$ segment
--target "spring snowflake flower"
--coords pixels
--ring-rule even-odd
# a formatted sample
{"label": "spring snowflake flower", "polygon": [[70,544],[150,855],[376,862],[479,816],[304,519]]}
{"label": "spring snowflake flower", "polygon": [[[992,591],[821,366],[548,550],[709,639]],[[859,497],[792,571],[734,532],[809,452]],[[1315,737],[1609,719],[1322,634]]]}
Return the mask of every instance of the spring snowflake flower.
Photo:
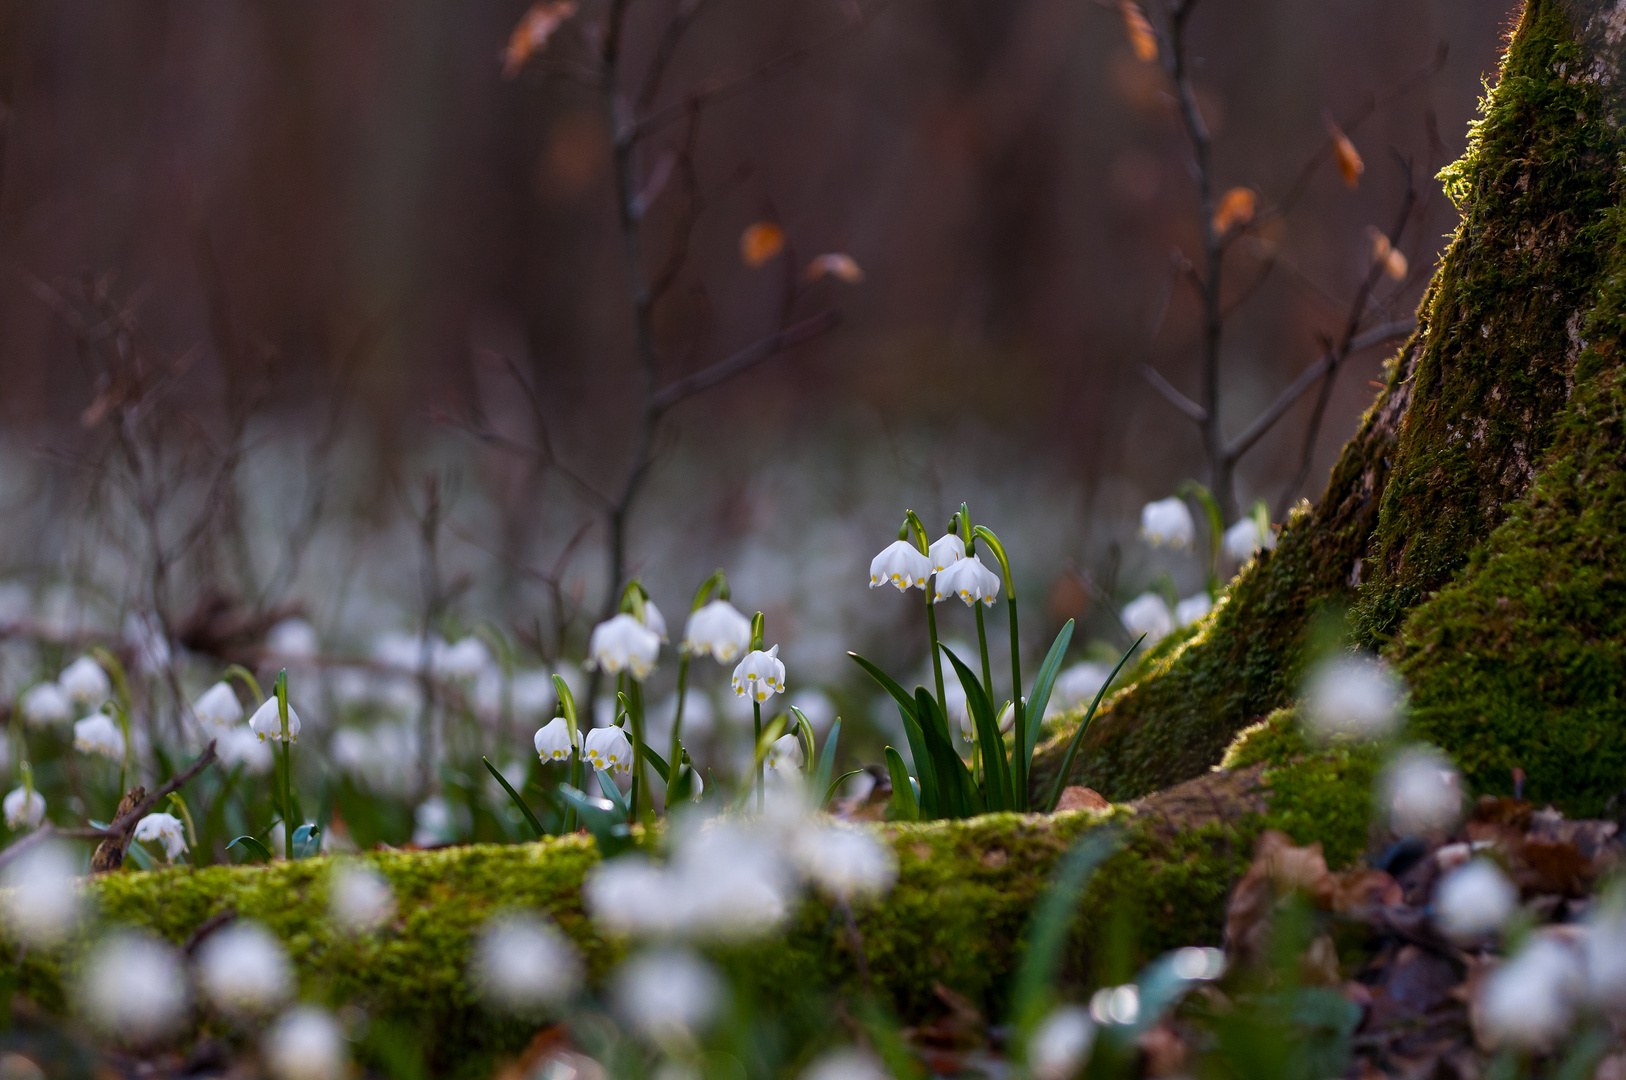
{"label": "spring snowflake flower", "polygon": [[1046,711],[1045,720],[1060,716],[1089,704],[1111,674],[1111,668],[1106,665],[1090,661],[1081,661],[1065,669],[1057,676]]}
{"label": "spring snowflake flower", "polygon": [[1142,509],[1140,535],[1151,546],[1167,546],[1188,551],[1194,549],[1195,535],[1195,526],[1191,513],[1183,500],[1178,497],[1171,497],[1146,504]]}
{"label": "spring snowflake flower", "polygon": [[648,676],[655,666],[661,642],[661,636],[640,622],[631,614],[621,613],[595,626],[590,637],[589,658],[585,666],[591,671],[595,667],[613,676],[626,670],[634,679],[641,681]]}
{"label": "spring snowflake flower", "polygon": [[214,737],[218,757],[223,767],[229,771],[240,764],[248,775],[264,775],[274,768],[273,750],[248,726],[236,726],[222,731]]}
{"label": "spring snowflake flower", "polygon": [[443,679],[463,681],[475,679],[493,665],[492,657],[485,644],[477,637],[470,635],[450,645],[439,644],[433,651],[431,664],[434,675]]}
{"label": "spring snowflake flower", "polygon": [[556,704],[556,693],[551,672],[544,670],[517,671],[512,677],[509,690],[512,710],[517,717],[548,717]]}
{"label": "spring snowflake flower", "polygon": [[26,852],[0,871],[0,905],[7,927],[25,944],[40,946],[52,945],[64,939],[77,921],[82,903],[77,881],[78,863],[66,846],[48,841]]}
{"label": "spring snowflake flower", "polygon": [[564,761],[570,757],[571,747],[571,735],[568,723],[564,717],[557,717],[537,730],[533,740],[536,751],[542,761]]}
{"label": "spring snowflake flower", "polygon": [[1453,870],[1440,881],[1434,899],[1435,921],[1449,937],[1461,944],[1474,942],[1500,929],[1517,909],[1519,892],[1496,864],[1489,859],[1479,858]]}
{"label": "spring snowflake flower", "polygon": [[629,739],[621,728],[612,726],[593,729],[586,734],[583,752],[586,759],[597,770],[625,774],[630,772],[633,759],[633,748]]}
{"label": "spring snowflake flower", "polygon": [[1387,769],[1383,778],[1383,788],[1393,830],[1400,836],[1413,836],[1450,829],[1460,817],[1462,797],[1460,778],[1453,766],[1435,750],[1424,748],[1413,748],[1400,755]]}
{"label": "spring snowflake flower", "polygon": [[237,920],[204,939],[198,958],[199,981],[210,1002],[227,1015],[242,1018],[269,1013],[285,1002],[292,994],[294,987],[293,970],[281,943],[263,926],[257,922]]}
{"label": "spring snowflake flower", "polygon": [[82,656],[63,670],[58,680],[58,684],[72,702],[81,707],[89,708],[98,707],[112,696],[112,686],[108,675],[99,663],[91,656]]}
{"label": "spring snowflake flower", "polygon": [[1399,723],[1404,684],[1384,660],[1369,654],[1336,657],[1318,664],[1311,673],[1306,685],[1306,718],[1313,730],[1324,737],[1335,735],[1371,739],[1383,738],[1393,733]]}
{"label": "spring snowflake flower", "polygon": [[726,600],[719,599],[708,602],[690,615],[680,648],[691,655],[710,653],[718,663],[730,663],[749,647],[751,639],[751,620]]}
{"label": "spring snowflake flower", "polygon": [[30,791],[23,787],[18,787],[9,793],[0,804],[8,827],[14,830],[24,827],[37,828],[44,819],[46,811],[46,800],[37,790]]}
{"label": "spring snowflake flower", "polygon": [[83,753],[100,755],[114,761],[122,760],[126,747],[124,735],[113,718],[103,713],[98,713],[75,722],[74,727],[74,748]]}
{"label": "spring snowflake flower", "polygon": [[644,599],[642,606],[642,616],[640,620],[645,627],[656,634],[662,643],[666,643],[668,639],[668,630],[666,621],[662,613],[652,600]]}
{"label": "spring snowflake flower", "polygon": [[1121,620],[1129,634],[1137,638],[1144,633],[1152,646],[1174,630],[1173,616],[1163,598],[1155,593],[1146,592],[1131,601],[1122,609]]}
{"label": "spring snowflake flower", "polygon": [[766,651],[756,650],[746,655],[736,667],[732,677],[732,684],[737,696],[749,698],[759,703],[785,690],[786,667],[778,658],[778,644]]}
{"label": "spring snowflake flower", "polygon": [[934,589],[934,602],[940,602],[951,596],[958,596],[969,608],[980,600],[987,606],[993,606],[1002,582],[999,574],[986,567],[976,554],[955,562],[936,575]]}
{"label": "spring snowflake flower", "polygon": [[359,934],[371,931],[387,923],[393,918],[396,906],[394,893],[387,879],[374,867],[364,862],[345,861],[335,866],[330,879],[329,912],[333,922],[348,933]]}
{"label": "spring snowflake flower", "polygon": [[1223,532],[1222,547],[1225,553],[1236,562],[1245,563],[1250,560],[1261,550],[1275,550],[1276,538],[1274,531],[1267,526],[1263,528],[1250,516],[1239,520]]}
{"label": "spring snowflake flower", "polygon": [[1212,609],[1212,600],[1205,591],[1178,601],[1174,610],[1174,620],[1181,628],[1193,625],[1209,614]]}
{"label": "spring snowflake flower", "polygon": [[792,845],[792,855],[800,871],[821,890],[833,898],[845,901],[885,895],[896,881],[897,869],[896,857],[890,846],[883,844],[867,831],[840,825],[809,824],[796,832]]}
{"label": "spring snowflake flower", "polygon": [[795,773],[800,771],[804,764],[804,755],[800,738],[794,733],[787,733],[771,744],[765,762],[766,768],[774,772]]}
{"label": "spring snowflake flower", "polygon": [[266,638],[266,647],[269,652],[288,659],[307,659],[317,656],[321,650],[317,633],[310,623],[301,618],[294,617],[282,620],[270,629]]}
{"label": "spring snowflake flower", "polygon": [[1092,1051],[1096,1035],[1096,1026],[1087,1008],[1071,1004],[1052,1011],[1036,1028],[1028,1043],[1028,1063],[1036,1080],[1068,1080],[1080,1074]]}
{"label": "spring snowflake flower", "polygon": [[854,1047],[844,1047],[825,1052],[803,1071],[800,1080],[891,1080],[891,1075],[873,1053]]}
{"label": "spring snowflake flower", "polygon": [[[249,728],[261,740],[278,741],[282,739],[281,721],[277,697],[273,695],[260,705],[249,720]],[[291,703],[288,707],[288,742],[296,742],[301,728],[301,722]]]}
{"label": "spring snowflake flower", "polygon": [[173,947],[145,934],[122,932],[93,949],[77,994],[81,1008],[97,1026],[136,1044],[153,1040],[172,1032],[185,1014],[188,1000],[185,978]]}
{"label": "spring snowflake flower", "polygon": [[133,836],[138,841],[162,843],[166,859],[172,862],[180,855],[188,850],[188,846],[183,823],[173,815],[161,812],[145,815],[136,825]]}
{"label": "spring snowflake flower", "polygon": [[475,951],[472,976],[490,1004],[509,1013],[530,1013],[545,1007],[563,1003],[576,993],[581,983],[581,965],[573,947],[563,935],[539,915],[528,913],[509,913],[490,920],[482,930]]}
{"label": "spring snowflake flower", "polygon": [[955,533],[946,533],[930,545],[927,556],[934,572],[940,573],[953,564],[966,557],[966,547],[962,539]]}
{"label": "spring snowflake flower", "polygon": [[909,541],[899,540],[887,546],[872,561],[870,569],[870,587],[875,588],[885,584],[895,585],[901,593],[911,587],[924,588],[928,577],[933,573],[932,561]]}
{"label": "spring snowflake flower", "polygon": [[1583,991],[1585,976],[1580,957],[1571,946],[1550,936],[1537,935],[1485,980],[1475,1016],[1476,1026],[1487,1043],[1531,1050],[1544,1049],[1563,1037],[1569,1028]]}
{"label": "spring snowflake flower", "polygon": [[206,727],[220,732],[234,727],[243,721],[244,710],[231,685],[223,680],[216,683],[197,698],[192,707],[194,715]]}
{"label": "spring snowflake flower", "polygon": [[27,723],[34,727],[44,727],[67,723],[73,719],[72,703],[67,693],[56,682],[46,682],[32,687],[21,696],[20,709]]}
{"label": "spring snowflake flower", "polygon": [[615,975],[613,991],[617,1009],[635,1030],[655,1042],[688,1042],[714,1018],[723,994],[722,981],[710,964],[695,954],[685,950],[663,950],[643,953],[623,963]]}
{"label": "spring snowflake flower", "polygon": [[263,1051],[270,1073],[277,1080],[341,1080],[348,1075],[347,1052],[343,1033],[338,1023],[327,1010],[311,1005],[299,1005],[282,1014],[265,1036]]}

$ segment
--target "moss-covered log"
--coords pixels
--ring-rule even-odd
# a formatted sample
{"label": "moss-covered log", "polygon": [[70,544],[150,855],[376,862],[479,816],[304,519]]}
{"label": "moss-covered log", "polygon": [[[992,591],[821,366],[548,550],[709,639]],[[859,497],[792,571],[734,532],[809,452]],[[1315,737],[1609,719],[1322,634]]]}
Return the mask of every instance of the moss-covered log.
{"label": "moss-covered log", "polygon": [[[1265,553],[1242,573],[1202,629],[1116,696],[1090,736],[1079,775],[1111,798],[1131,797],[1182,780],[1215,763],[1235,733],[1292,700],[1318,611],[1348,611],[1357,639],[1397,659],[1414,689],[1413,731],[1454,753],[1478,790],[1506,791],[1512,764],[1530,773],[1530,795],[1580,813],[1597,813],[1626,786],[1626,625],[1619,616],[1623,571],[1620,376],[1622,329],[1622,120],[1626,118],[1626,17],[1607,2],[1532,0],[1524,10],[1465,156],[1442,176],[1464,216],[1419,309],[1419,330],[1389,366],[1387,383],[1335,467],[1322,500],[1291,515],[1274,553]],[[1060,762],[1053,742],[1035,767],[1040,783]]]}

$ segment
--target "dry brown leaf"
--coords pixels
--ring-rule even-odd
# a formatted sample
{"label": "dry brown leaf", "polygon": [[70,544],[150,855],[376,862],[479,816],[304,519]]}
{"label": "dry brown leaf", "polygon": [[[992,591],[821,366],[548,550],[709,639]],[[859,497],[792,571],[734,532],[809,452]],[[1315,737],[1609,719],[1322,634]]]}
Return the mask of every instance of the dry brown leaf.
{"label": "dry brown leaf", "polygon": [[1131,48],[1137,60],[1150,63],[1158,58],[1158,46],[1155,34],[1151,25],[1135,0],[1120,0],[1120,11]]}
{"label": "dry brown leaf", "polygon": [[531,57],[542,50],[559,27],[577,11],[576,0],[541,0],[529,8],[514,27],[504,51],[503,74],[505,78],[513,78]]}
{"label": "dry brown leaf", "polygon": [[849,254],[837,252],[821,254],[813,259],[807,268],[805,275],[808,281],[817,280],[827,275],[845,283],[857,285],[865,279],[864,271]]}
{"label": "dry brown leaf", "polygon": [[1333,144],[1333,151],[1341,174],[1347,186],[1352,189],[1358,186],[1359,178],[1364,171],[1364,162],[1354,144],[1342,130],[1334,123],[1328,122],[1328,132]]}
{"label": "dry brown leaf", "polygon": [[1268,934],[1272,914],[1278,897],[1297,891],[1305,893],[1321,907],[1329,906],[1336,889],[1335,878],[1328,872],[1320,842],[1302,848],[1295,846],[1287,835],[1277,830],[1266,830],[1256,844],[1253,863],[1234,889],[1227,908],[1224,935],[1227,952],[1244,965],[1261,956]]}
{"label": "dry brown leaf", "polygon": [[1256,209],[1256,194],[1248,187],[1234,187],[1224,193],[1214,213],[1212,225],[1216,233],[1223,234],[1252,220]]}
{"label": "dry brown leaf", "polygon": [[1100,811],[1110,809],[1110,802],[1097,792],[1089,788],[1070,784],[1063,791],[1057,804],[1056,811],[1079,810]]}
{"label": "dry brown leaf", "polygon": [[1369,229],[1372,240],[1372,254],[1374,262],[1382,264],[1385,273],[1392,279],[1397,281],[1405,279],[1409,270],[1409,262],[1404,254],[1393,247],[1387,236],[1380,230],[1373,227]]}
{"label": "dry brown leaf", "polygon": [[740,248],[742,261],[751,268],[759,268],[778,254],[784,247],[785,235],[782,229],[773,222],[756,222],[747,227],[741,235]]}

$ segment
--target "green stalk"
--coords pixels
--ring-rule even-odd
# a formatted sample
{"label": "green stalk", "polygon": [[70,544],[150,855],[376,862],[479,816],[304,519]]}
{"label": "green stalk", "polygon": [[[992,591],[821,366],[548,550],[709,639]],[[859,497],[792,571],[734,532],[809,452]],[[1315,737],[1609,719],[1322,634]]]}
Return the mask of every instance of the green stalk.
{"label": "green stalk", "polygon": [[[1020,748],[1026,746],[1026,710],[1022,692],[1017,602],[1008,558],[999,539],[992,531],[982,526],[975,526],[974,535],[985,543],[1001,566],[1002,582],[1007,598],[1009,616],[1015,745]],[[1018,809],[1027,810],[1029,806],[1027,762],[1024,753],[1014,754],[1012,781],[1016,791]]]}
{"label": "green stalk", "polygon": [[[754,766],[754,782],[757,793],[757,808],[759,813],[765,808],[765,774],[761,757],[757,755]],[[754,747],[760,749],[762,734],[762,721],[760,703],[753,693]]]}
{"label": "green stalk", "polygon": [[632,732],[634,763],[634,773],[630,805],[633,820],[641,820],[640,810],[653,822],[653,800],[648,787],[645,769],[644,742],[644,709],[641,683],[635,679],[629,679],[628,710]]}
{"label": "green stalk", "polygon": [[666,811],[671,812],[670,793],[677,780],[677,766],[671,763],[680,761],[681,751],[680,734],[684,711],[688,670],[690,658],[688,652],[681,653],[677,684],[677,701],[670,743],[670,752],[668,757],[669,769],[667,788]]}
{"label": "green stalk", "polygon": [[[933,594],[935,581],[935,573],[928,575],[924,588],[925,592],[929,648],[932,661],[935,687],[938,703],[946,717],[947,711],[941,658],[939,654]],[[905,529],[913,539],[916,546],[923,555],[929,555],[929,543],[923,525],[913,510],[907,510],[906,515]]]}
{"label": "green stalk", "polygon": [[972,606],[974,610],[981,660],[981,670],[984,688],[987,692],[991,702],[995,699],[991,677],[991,668],[986,633],[983,606],[980,601],[975,601]]}
{"label": "green stalk", "polygon": [[285,860],[293,862],[293,833],[296,827],[292,820],[291,767],[291,756],[292,742],[290,736],[286,669],[282,669],[277,678],[275,691],[277,699],[281,733],[281,740],[283,744],[281,787],[285,850]]}
{"label": "green stalk", "polygon": [[[581,760],[579,748],[579,736],[574,697],[563,677],[555,673],[552,678],[560,711],[566,721],[571,753],[569,772],[569,784],[581,790]],[[566,834],[575,831],[577,814],[574,805],[567,800],[562,832]]]}

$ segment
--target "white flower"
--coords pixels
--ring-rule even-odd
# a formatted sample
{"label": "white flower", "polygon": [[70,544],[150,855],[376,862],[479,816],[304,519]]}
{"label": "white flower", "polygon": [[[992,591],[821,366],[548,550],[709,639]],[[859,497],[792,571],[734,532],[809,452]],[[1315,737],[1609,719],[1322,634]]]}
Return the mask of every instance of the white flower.
{"label": "white flower", "polygon": [[137,824],[133,834],[136,841],[161,842],[167,859],[172,862],[181,854],[188,850],[188,846],[183,823],[173,815],[163,812],[147,814]]}
{"label": "white flower", "polygon": [[718,663],[729,663],[749,647],[751,639],[751,619],[734,607],[729,601],[718,599],[709,602],[692,613],[688,620],[681,646],[682,650],[691,654],[703,654],[709,652]]}
{"label": "white flower", "polygon": [[632,854],[601,862],[589,870],[583,885],[583,899],[595,922],[604,931],[615,934],[659,934],[674,932],[679,924],[679,906],[684,899],[673,876],[641,855]]}
{"label": "white flower", "polygon": [[1225,530],[1222,537],[1222,547],[1226,554],[1239,563],[1244,563],[1252,559],[1259,550],[1274,550],[1276,543],[1275,532],[1267,526],[1263,530],[1251,516],[1241,519]]}
{"label": "white flower", "polygon": [[562,761],[570,758],[571,744],[571,734],[568,723],[564,717],[557,717],[536,731],[533,742],[537,753],[542,761]]}
{"label": "white flower", "polygon": [[433,847],[446,845],[455,842],[460,823],[451,803],[443,796],[436,795],[424,800],[414,810],[415,827],[412,842],[419,847]]}
{"label": "white flower", "polygon": [[1440,881],[1434,898],[1435,920],[1446,934],[1461,945],[1474,942],[1501,928],[1518,906],[1518,891],[1496,864],[1489,859],[1479,858],[1453,870]]}
{"label": "white flower", "polygon": [[248,726],[237,726],[222,731],[214,737],[218,756],[223,766],[229,770],[241,764],[248,775],[263,775],[271,771],[274,766],[273,750]]}
{"label": "white flower", "polygon": [[1140,595],[1126,605],[1121,613],[1121,620],[1127,631],[1133,636],[1146,635],[1150,644],[1154,645],[1174,630],[1173,616],[1163,598],[1155,593],[1148,592]]}
{"label": "white flower", "polygon": [[55,682],[37,684],[23,694],[20,703],[20,708],[25,719],[31,726],[42,727],[69,722],[72,718],[72,704],[66,692]]}
{"label": "white flower", "polygon": [[254,921],[236,920],[205,938],[198,955],[198,971],[200,984],[211,1003],[229,1016],[246,1017],[270,1012],[287,1000],[294,990],[293,971],[283,946],[264,926]]}
{"label": "white flower", "polygon": [[800,1080],[891,1080],[891,1075],[873,1053],[854,1047],[844,1047],[825,1052],[803,1071]]}
{"label": "white flower", "polygon": [[266,638],[266,647],[268,651],[281,657],[307,659],[318,655],[321,650],[316,630],[306,620],[296,617],[282,620],[270,629]]}
{"label": "white flower", "polygon": [[529,670],[515,673],[510,682],[510,697],[512,710],[517,717],[547,717],[556,703],[556,692],[551,673],[545,670]]}
{"label": "white flower", "polygon": [[493,665],[491,655],[485,644],[477,637],[471,635],[461,639],[454,644],[437,643],[433,651],[431,665],[433,673],[441,679],[454,680],[473,680]]}
{"label": "white flower", "polygon": [[1096,1035],[1096,1027],[1087,1008],[1071,1004],[1052,1011],[1039,1025],[1030,1038],[1027,1049],[1028,1064],[1036,1080],[1068,1080],[1080,1074],[1091,1053]]}
{"label": "white flower", "polygon": [[798,772],[804,766],[804,754],[799,736],[794,733],[787,733],[770,745],[765,764],[770,771]]}
{"label": "white flower", "polygon": [[773,695],[785,691],[786,666],[778,659],[778,644],[766,651],[756,650],[746,655],[736,667],[732,677],[732,684],[737,696],[750,698],[757,702],[764,702]]}
{"label": "white flower", "polygon": [[1413,748],[1400,755],[1388,768],[1383,779],[1383,788],[1393,830],[1400,836],[1413,836],[1451,828],[1460,817],[1462,796],[1459,776],[1453,766],[1436,751],[1426,748]]}
{"label": "white flower", "polygon": [[244,710],[231,685],[223,680],[216,683],[197,698],[193,705],[193,713],[205,727],[220,730],[232,728],[242,722]]}
{"label": "white flower", "polygon": [[970,608],[979,600],[986,606],[992,606],[1001,586],[1001,577],[982,563],[978,554],[959,560],[936,575],[934,586],[934,602],[940,602],[951,596],[957,596]]}
{"label": "white flower", "polygon": [[171,647],[158,620],[148,614],[132,611],[126,614],[123,627],[123,637],[136,653],[139,670],[149,674],[156,674],[165,670],[171,661]]}
{"label": "white flower", "polygon": [[77,990],[81,1007],[97,1025],[129,1041],[140,1043],[157,1038],[173,1030],[184,1014],[187,1003],[187,992],[181,966],[172,947],[146,934],[122,932],[92,950],[84,977]]}
{"label": "white flower", "polygon": [[1051,719],[1088,705],[1104,684],[1111,673],[1111,667],[1090,661],[1082,661],[1063,670],[1055,681],[1044,719]]}
{"label": "white flower", "polygon": [[661,642],[660,635],[643,625],[631,614],[621,613],[595,626],[590,637],[589,658],[586,665],[590,670],[596,667],[611,675],[627,671],[635,679],[641,681],[654,669]]}
{"label": "white flower", "polygon": [[792,848],[793,856],[800,870],[828,895],[847,902],[860,897],[874,897],[886,894],[896,880],[897,866],[895,855],[891,847],[880,842],[869,832],[847,826],[811,824],[797,831]]}
{"label": "white flower", "polygon": [[58,680],[58,685],[74,703],[82,707],[97,707],[112,696],[112,685],[107,673],[95,659],[89,656],[82,656],[63,670]]}
{"label": "white flower", "polygon": [[789,696],[787,704],[801,710],[808,720],[815,733],[821,736],[827,732],[837,717],[837,708],[835,703],[827,693],[815,687],[807,687]]}
{"label": "white flower", "polygon": [[663,644],[668,641],[668,630],[665,618],[660,610],[653,601],[646,598],[642,604],[642,615],[640,620],[645,627],[655,633]]}
{"label": "white flower", "polygon": [[1548,935],[1536,935],[1509,961],[1493,971],[1483,984],[1475,1024],[1491,1045],[1509,1044],[1524,1049],[1543,1049],[1563,1036],[1569,1027],[1585,981],[1579,956],[1572,947]]}
{"label": "white flower", "polygon": [[1594,904],[1588,920],[1587,934],[1584,940],[1589,997],[1595,1006],[1618,1014],[1626,1010],[1626,910],[1622,907],[1620,895],[1616,894]]}
{"label": "white flower", "polygon": [[[277,741],[283,738],[277,696],[271,695],[259,706],[249,720],[249,728],[261,740]],[[288,707],[288,736],[290,742],[297,741],[301,726],[299,718],[291,703]]]}
{"label": "white flower", "polygon": [[78,918],[82,901],[77,881],[78,864],[72,853],[62,844],[47,842],[26,852],[0,871],[0,901],[7,926],[23,943],[39,946],[55,944],[65,938]]}
{"label": "white flower", "polygon": [[46,811],[46,801],[37,790],[29,791],[24,787],[18,787],[9,793],[0,804],[8,827],[14,830],[22,827],[37,828],[44,819]]}
{"label": "white flower", "polygon": [[966,545],[956,533],[946,533],[930,545],[927,556],[934,572],[940,573],[948,567],[966,556]]}
{"label": "white flower", "polygon": [[1195,527],[1191,513],[1182,499],[1178,497],[1171,497],[1146,504],[1142,509],[1140,536],[1153,547],[1165,545],[1179,549],[1190,550],[1194,547]]}
{"label": "white flower", "polygon": [[75,722],[74,727],[74,748],[83,753],[100,755],[114,761],[119,761],[124,757],[126,745],[123,733],[113,718],[103,713],[98,713]]}
{"label": "white flower", "polygon": [[318,1006],[300,1005],[284,1012],[265,1036],[264,1054],[271,1073],[278,1080],[342,1080],[348,1073],[345,1040],[340,1026],[330,1013]]}
{"label": "white flower", "polygon": [[335,866],[330,879],[329,913],[333,921],[346,932],[358,934],[373,930],[390,921],[395,912],[395,897],[389,883],[381,873],[367,862],[345,861]]}
{"label": "white flower", "polygon": [[530,913],[509,913],[492,918],[483,928],[476,947],[472,975],[490,1004],[508,1012],[528,1013],[567,1001],[581,985],[581,966],[572,944],[555,928],[538,915]]}
{"label": "white flower", "polygon": [[614,977],[614,995],[618,1010],[637,1031],[657,1042],[688,1041],[714,1017],[723,993],[722,982],[712,967],[694,953],[684,950],[663,950],[641,954],[625,962]]}
{"label": "white flower", "polygon": [[931,560],[910,542],[900,539],[887,546],[872,561],[870,569],[870,587],[874,588],[886,584],[891,584],[904,591],[911,587],[925,588],[926,578],[933,573]]}
{"label": "white flower", "polygon": [[1174,618],[1179,627],[1186,627],[1194,624],[1209,614],[1212,609],[1212,600],[1206,592],[1200,592],[1177,602],[1174,611]]}
{"label": "white flower", "polygon": [[1341,656],[1321,662],[1312,671],[1306,683],[1306,719],[1314,731],[1325,737],[1338,735],[1359,738],[1381,738],[1392,734],[1398,725],[1404,684],[1382,658],[1367,654]]}
{"label": "white flower", "polygon": [[633,757],[633,748],[629,739],[622,729],[612,726],[593,729],[586,734],[583,752],[585,758],[598,770],[625,773],[630,773]]}

